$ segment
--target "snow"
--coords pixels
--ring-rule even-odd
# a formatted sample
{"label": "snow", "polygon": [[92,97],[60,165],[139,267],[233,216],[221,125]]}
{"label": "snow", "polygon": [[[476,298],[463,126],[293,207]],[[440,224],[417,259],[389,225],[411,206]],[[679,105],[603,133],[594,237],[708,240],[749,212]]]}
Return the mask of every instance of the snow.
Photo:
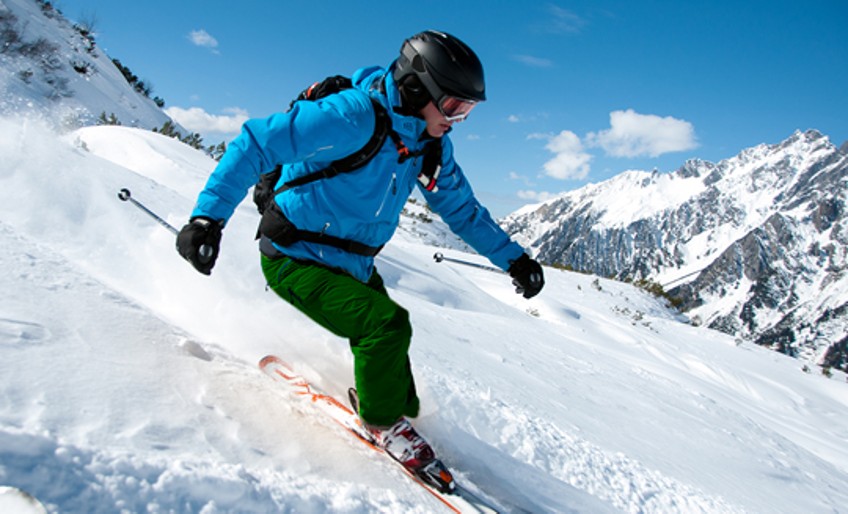
{"label": "snow", "polygon": [[[399,470],[307,416],[255,367],[263,354],[278,353],[328,391],[341,397],[353,378],[347,343],[322,330],[264,288],[253,238],[258,215],[246,200],[225,229],[221,258],[210,278],[197,273],[175,253],[173,235],[116,194],[121,188],[177,227],[185,220],[214,162],[201,153],[156,133],[124,127],[95,127],[59,135],[39,120],[0,117],[0,331],[0,485],[18,487],[39,499],[50,512],[439,512],[440,506],[411,484]],[[391,295],[410,310],[415,330],[411,355],[424,410],[415,423],[459,476],[510,512],[841,512],[848,503],[848,385],[844,376],[802,372],[798,361],[703,328],[692,327],[653,298],[628,285],[546,268],[546,290],[529,302],[514,293],[506,275],[432,260],[435,252],[488,265],[480,256],[422,243],[421,231],[437,222],[409,226],[409,219],[377,260]]]}
{"label": "snow", "polygon": [[0,486],[0,511],[7,513],[22,514],[46,514],[46,509],[37,500],[27,493],[19,489],[6,486]]}
{"label": "snow", "polygon": [[[0,112],[7,115],[17,113],[31,116],[35,113],[49,122],[68,127],[93,124],[102,113],[107,117],[114,115],[123,125],[148,128],[160,127],[170,119],[151,99],[137,92],[125,79],[110,57],[100,47],[83,37],[52,5],[60,2],[24,0],[4,0],[0,5],[0,23],[9,33],[4,32],[4,48],[0,56]],[[25,57],[12,45],[7,44],[16,37],[23,43],[49,42],[38,56]],[[185,129],[175,123],[175,128],[185,135]],[[75,71],[75,66],[87,71]]]}
{"label": "snow", "polygon": [[[517,218],[537,211],[544,206],[556,203],[563,198],[571,198],[576,205],[575,209],[590,202],[594,211],[602,213],[597,223],[609,228],[623,227],[638,219],[644,219],[656,214],[679,206],[706,189],[704,182],[698,177],[683,178],[677,175],[635,170],[628,170],[602,183],[592,183],[578,190],[572,191],[541,203],[528,205],[512,213],[510,217]],[[538,227],[534,227],[534,234],[543,232]],[[627,202],[615,201],[623,197],[627,198]]]}
{"label": "snow", "polygon": [[[598,222],[612,228],[627,226],[634,220],[648,218],[655,214],[677,207],[706,189],[703,181],[695,177],[683,178],[673,174],[662,174],[639,171],[628,171],[620,174],[606,184],[607,194],[601,196],[595,204],[596,208],[604,213]],[[627,202],[615,201],[616,198],[627,198]]]}

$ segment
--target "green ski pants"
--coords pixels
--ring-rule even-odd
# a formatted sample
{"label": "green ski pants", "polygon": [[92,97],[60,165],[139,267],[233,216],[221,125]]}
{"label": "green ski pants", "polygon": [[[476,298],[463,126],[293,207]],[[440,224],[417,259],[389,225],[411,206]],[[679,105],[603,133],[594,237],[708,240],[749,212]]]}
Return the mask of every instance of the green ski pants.
{"label": "green ski pants", "polygon": [[391,426],[403,415],[417,417],[419,405],[408,357],[412,331],[408,312],[389,297],[379,274],[375,271],[367,284],[360,282],[348,274],[305,261],[298,261],[285,257],[272,259],[262,254],[261,265],[268,285],[278,295],[335,335],[348,339],[354,356],[355,381],[360,403],[360,415],[366,423],[376,426]]}

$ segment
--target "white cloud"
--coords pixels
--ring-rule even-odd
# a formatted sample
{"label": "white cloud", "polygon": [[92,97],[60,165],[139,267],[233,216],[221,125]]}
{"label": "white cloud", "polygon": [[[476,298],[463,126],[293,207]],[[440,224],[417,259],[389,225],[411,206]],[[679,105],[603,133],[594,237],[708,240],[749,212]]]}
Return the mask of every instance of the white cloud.
{"label": "white cloud", "polygon": [[533,201],[543,202],[550,199],[558,195],[548,192],[539,192],[531,190],[520,190],[516,193],[519,199]]}
{"label": "white cloud", "polygon": [[527,138],[536,139],[544,138],[548,140],[545,148],[556,155],[543,165],[546,174],[551,177],[562,180],[571,179],[583,179],[588,175],[590,168],[589,163],[593,157],[584,151],[583,145],[579,137],[571,131],[564,130],[555,136],[532,134]]}
{"label": "white cloud", "polygon": [[239,132],[243,123],[249,118],[247,111],[239,108],[224,109],[225,115],[213,115],[198,107],[194,107],[186,109],[179,107],[169,107],[165,109],[165,113],[181,125],[187,129],[204,135],[209,133],[222,134],[235,134]]}
{"label": "white cloud", "polygon": [[509,115],[507,119],[508,122],[512,123],[516,123],[520,122],[520,118],[516,115]]}
{"label": "white cloud", "polygon": [[548,12],[550,15],[548,22],[549,30],[555,33],[579,33],[586,24],[586,20],[573,12],[555,5],[548,5]]}
{"label": "white cloud", "polygon": [[538,57],[529,55],[515,55],[511,58],[518,62],[531,67],[542,68],[548,68],[553,67],[554,64],[552,60],[545,58]]}
{"label": "white cloud", "polygon": [[515,181],[519,181],[523,183],[527,187],[532,187],[536,185],[528,176],[520,174],[514,171],[509,171],[509,179]]}
{"label": "white cloud", "polygon": [[644,115],[629,109],[625,111],[614,111],[610,113],[610,129],[587,134],[586,141],[591,146],[602,147],[610,156],[631,158],[643,156],[656,157],[665,153],[689,150],[698,147],[692,123],[671,117],[661,117],[654,115]]}
{"label": "white cloud", "polygon": [[194,30],[189,33],[188,38],[193,44],[197,46],[209,48],[214,49],[218,47],[218,42],[216,39],[203,29],[198,30]]}

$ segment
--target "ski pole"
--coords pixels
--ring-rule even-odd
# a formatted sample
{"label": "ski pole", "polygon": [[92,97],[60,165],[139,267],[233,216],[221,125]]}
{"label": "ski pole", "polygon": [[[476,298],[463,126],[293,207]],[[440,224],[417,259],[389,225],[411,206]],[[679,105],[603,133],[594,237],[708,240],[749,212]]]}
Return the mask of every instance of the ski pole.
{"label": "ski pole", "polygon": [[147,214],[155,220],[161,225],[176,235],[178,234],[178,230],[141,203],[131,197],[131,192],[127,189],[123,187],[118,194],[118,198],[123,201],[128,201],[135,206]]}
{"label": "ski pole", "polygon": [[467,266],[473,267],[497,273],[505,273],[504,271],[498,268],[493,267],[453,258],[445,257],[441,252],[436,252],[433,257],[436,262],[440,263],[444,261],[460,264]]}
{"label": "ski pole", "polygon": [[[180,234],[178,230],[162,218],[149,209],[141,203],[131,197],[131,193],[128,189],[124,188],[118,192],[118,198],[123,201],[128,201],[135,206],[147,214],[155,220],[162,226],[171,232],[176,235]],[[213,250],[211,246],[207,244],[202,244],[198,250],[200,260],[203,264],[207,263],[213,254]]]}

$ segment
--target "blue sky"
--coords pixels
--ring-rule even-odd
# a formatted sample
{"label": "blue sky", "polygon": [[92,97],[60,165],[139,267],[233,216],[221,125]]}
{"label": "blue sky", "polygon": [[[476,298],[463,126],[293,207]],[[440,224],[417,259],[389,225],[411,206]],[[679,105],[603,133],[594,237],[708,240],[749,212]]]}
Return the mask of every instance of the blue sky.
{"label": "blue sky", "polygon": [[301,2],[243,0],[239,2],[212,0],[54,0],[54,4],[73,21],[93,21],[98,45],[152,86],[172,116],[211,143],[232,139],[244,117],[263,117],[283,109],[303,87],[330,74],[349,74],[361,66],[391,64],[405,38],[430,27],[454,34],[473,47],[485,65],[488,100],[452,131],[457,157],[481,200],[499,217],[523,205],[633,169],[673,171],[690,157],[718,161],[759,143],[778,143],[798,129],[818,128],[838,146],[848,139],[848,3],[844,0],[774,1],[481,1],[355,2],[342,0]]}

